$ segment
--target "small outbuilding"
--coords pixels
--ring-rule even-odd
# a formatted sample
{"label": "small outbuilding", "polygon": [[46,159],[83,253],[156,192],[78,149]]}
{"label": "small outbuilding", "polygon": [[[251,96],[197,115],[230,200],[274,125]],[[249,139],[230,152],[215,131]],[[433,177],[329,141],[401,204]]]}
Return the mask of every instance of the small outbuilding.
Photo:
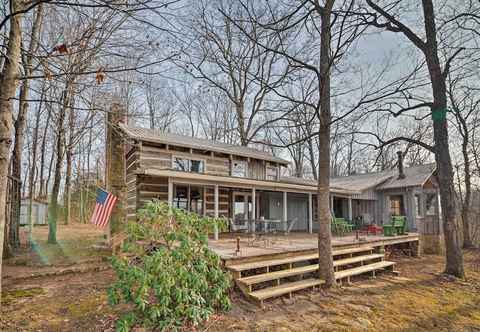
{"label": "small outbuilding", "polygon": [[[32,202],[32,219],[34,225],[46,225],[48,216],[48,202],[40,200],[34,199]],[[29,198],[24,198],[21,200],[20,215],[20,225],[29,225],[28,214],[28,210],[30,202]]]}

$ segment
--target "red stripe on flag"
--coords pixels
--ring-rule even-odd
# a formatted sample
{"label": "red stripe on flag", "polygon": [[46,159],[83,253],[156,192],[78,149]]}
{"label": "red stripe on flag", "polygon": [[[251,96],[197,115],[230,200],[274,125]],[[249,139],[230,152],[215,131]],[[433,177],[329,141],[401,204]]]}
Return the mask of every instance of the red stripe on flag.
{"label": "red stripe on flag", "polygon": [[91,219],[91,223],[95,224],[98,227],[105,227],[108,223],[111,213],[115,204],[117,200],[117,197],[116,197],[110,193],[108,193],[104,203],[102,204],[97,202]]}
{"label": "red stripe on flag", "polygon": [[104,213],[105,212],[100,221],[100,227],[104,227],[108,224],[109,218],[116,200],[116,199],[113,195],[109,194],[109,197],[107,198],[107,202]]}
{"label": "red stripe on flag", "polygon": [[90,223],[96,224],[96,220],[98,212],[101,207],[100,208],[100,204],[96,203],[94,211],[90,221]]}

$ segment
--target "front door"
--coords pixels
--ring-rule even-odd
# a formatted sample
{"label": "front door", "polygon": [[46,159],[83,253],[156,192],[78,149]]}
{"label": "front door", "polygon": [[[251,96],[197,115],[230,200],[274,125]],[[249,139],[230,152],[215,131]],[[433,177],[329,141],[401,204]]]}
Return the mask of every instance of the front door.
{"label": "front door", "polygon": [[239,221],[246,220],[250,219],[252,215],[252,197],[250,193],[238,192],[233,194],[233,217],[235,221]]}

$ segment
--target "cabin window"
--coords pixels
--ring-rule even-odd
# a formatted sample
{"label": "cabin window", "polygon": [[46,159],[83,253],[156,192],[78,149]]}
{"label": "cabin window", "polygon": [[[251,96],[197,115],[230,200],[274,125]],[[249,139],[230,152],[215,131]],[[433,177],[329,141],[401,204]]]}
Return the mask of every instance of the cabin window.
{"label": "cabin window", "polygon": [[200,160],[190,160],[190,172],[204,173],[204,162]]}
{"label": "cabin window", "polygon": [[185,185],[175,185],[173,205],[176,208],[181,209],[203,215],[203,188],[201,187]]}
{"label": "cabin window", "polygon": [[188,171],[189,169],[189,161],[190,160],[186,159],[175,157],[174,159],[174,163],[173,167],[175,170],[184,171]]}
{"label": "cabin window", "polygon": [[180,171],[202,173],[204,172],[204,161],[202,160],[197,160],[178,157],[174,157],[173,165],[173,169]]}
{"label": "cabin window", "polygon": [[433,216],[431,215],[436,215],[435,208],[436,199],[436,195],[434,194],[428,194],[426,197],[426,203],[425,201],[426,211],[426,215]]}
{"label": "cabin window", "polygon": [[175,189],[174,201],[173,203],[174,207],[179,209],[188,210],[188,187],[186,186],[176,186]]}
{"label": "cabin window", "polygon": [[422,216],[421,209],[421,200],[420,195],[416,194],[415,197],[416,214],[417,217],[421,217]]}
{"label": "cabin window", "polygon": [[392,216],[402,216],[404,215],[404,211],[403,196],[401,195],[393,195],[395,196],[390,196],[390,212]]}
{"label": "cabin window", "polygon": [[266,179],[269,180],[277,180],[277,167],[267,166],[266,169]]}
{"label": "cabin window", "polygon": [[232,176],[237,177],[247,177],[247,162],[243,161],[233,161],[232,170]]}

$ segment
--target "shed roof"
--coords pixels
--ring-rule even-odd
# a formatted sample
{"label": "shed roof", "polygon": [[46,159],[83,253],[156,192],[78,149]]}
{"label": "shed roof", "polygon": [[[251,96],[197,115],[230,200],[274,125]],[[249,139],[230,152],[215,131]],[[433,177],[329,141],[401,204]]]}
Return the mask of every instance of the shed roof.
{"label": "shed roof", "polygon": [[290,164],[287,160],[274,156],[267,152],[248,147],[228,144],[211,140],[164,132],[163,131],[139,127],[130,126],[123,124],[119,124],[120,127],[130,138],[142,141],[149,142],[174,145],[189,148],[197,149],[235,155],[250,158],[260,159],[285,165]]}
{"label": "shed roof", "polygon": [[395,170],[392,177],[384,183],[376,188],[380,190],[407,187],[419,186],[423,186],[428,179],[432,176],[436,169],[436,164],[430,164],[415,166],[404,169],[405,177],[403,180],[398,178],[398,174]]}
{"label": "shed roof", "polygon": [[398,172],[396,169],[383,171],[379,172],[360,174],[342,177],[336,177],[331,179],[331,185],[335,187],[358,191],[362,192],[369,189],[374,188],[377,190],[381,190],[407,187],[422,186],[429,179],[436,169],[436,164],[432,163],[428,164],[409,167],[404,169],[405,177],[404,179],[398,179]]}

